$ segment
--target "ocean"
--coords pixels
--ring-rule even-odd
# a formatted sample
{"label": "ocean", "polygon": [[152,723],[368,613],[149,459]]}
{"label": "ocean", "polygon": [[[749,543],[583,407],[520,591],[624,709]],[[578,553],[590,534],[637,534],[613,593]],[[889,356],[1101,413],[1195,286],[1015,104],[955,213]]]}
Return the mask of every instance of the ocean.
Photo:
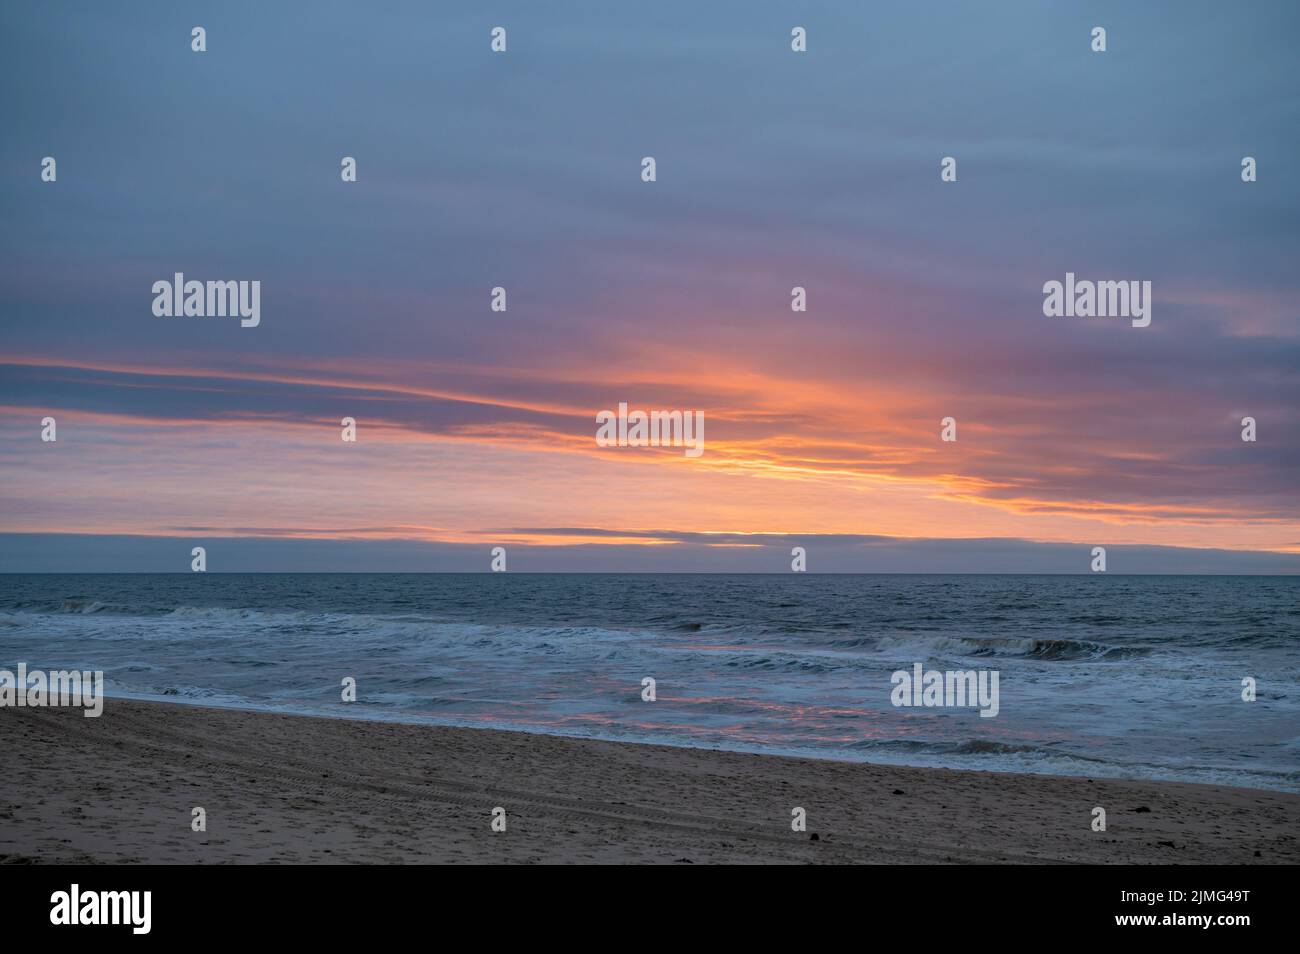
{"label": "ocean", "polygon": [[[411,574],[204,574],[0,575],[0,668],[104,670],[108,696],[404,722],[509,728],[549,734],[869,762],[1102,777],[1157,778],[1300,792],[1300,577],[1070,576]],[[997,716],[982,718],[978,708],[894,706],[892,673],[919,665],[930,671],[998,671]],[[1242,701],[1242,680],[1256,679],[1256,701]],[[356,702],[340,698],[347,677],[356,679]],[[655,680],[655,702],[642,700],[645,678]]]}

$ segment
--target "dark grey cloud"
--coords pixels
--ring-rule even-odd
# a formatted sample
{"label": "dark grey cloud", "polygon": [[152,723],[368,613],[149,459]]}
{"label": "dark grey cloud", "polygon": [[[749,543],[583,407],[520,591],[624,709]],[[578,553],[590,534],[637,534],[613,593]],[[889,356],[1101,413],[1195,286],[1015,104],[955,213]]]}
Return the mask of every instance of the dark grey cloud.
{"label": "dark grey cloud", "polygon": [[[806,547],[809,573],[1048,573],[1089,574],[1091,547],[1077,544],[1041,544],[1017,539],[913,540],[848,535],[763,535],[760,546],[711,545],[699,541],[699,534],[659,532],[682,542],[674,545],[588,544],[565,546],[507,545],[510,572],[650,572],[789,573],[791,546]],[[159,537],[34,534],[0,534],[0,572],[188,572],[192,546],[205,546],[209,572],[488,572],[492,539],[486,536],[482,545],[434,543],[405,539],[370,541],[233,537],[194,535]],[[1300,574],[1300,555],[1142,546],[1108,546],[1109,574]]]}

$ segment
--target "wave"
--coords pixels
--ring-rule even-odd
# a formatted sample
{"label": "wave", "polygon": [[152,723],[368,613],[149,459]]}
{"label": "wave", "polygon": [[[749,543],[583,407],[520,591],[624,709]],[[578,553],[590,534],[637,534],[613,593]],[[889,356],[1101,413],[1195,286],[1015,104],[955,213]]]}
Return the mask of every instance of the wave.
{"label": "wave", "polygon": [[59,600],[43,601],[7,601],[3,606],[4,611],[8,613],[39,615],[97,615],[150,616],[158,615],[159,611],[158,607],[150,607],[112,603],[81,597],[72,597]]}
{"label": "wave", "polygon": [[882,752],[926,753],[960,755],[1022,755],[1057,758],[1063,755],[1076,760],[1101,763],[1107,761],[1101,758],[1062,752],[1058,749],[1026,743],[1009,742],[980,738],[950,740],[888,740],[866,739],[850,744],[849,748],[857,750],[878,750]]}
{"label": "wave", "polygon": [[862,740],[846,746],[859,758],[890,764],[936,765],[950,768],[1054,774],[1089,777],[1171,779],[1193,782],[1295,791],[1300,780],[1300,772],[1257,767],[1245,768],[1230,765],[1172,764],[1151,761],[1110,759],[1057,747],[971,738],[962,740],[934,741],[902,740]]}
{"label": "wave", "polygon": [[63,614],[89,615],[98,613],[131,614],[133,611],[131,607],[105,603],[99,600],[79,599],[64,599],[53,612]]}
{"label": "wave", "polygon": [[921,636],[890,636],[873,639],[839,641],[834,645],[869,646],[881,650],[917,652],[924,651],[937,655],[986,656],[1006,656],[1055,661],[1086,660],[1120,660],[1150,655],[1152,648],[1144,646],[1115,646],[1086,640],[1027,637]]}

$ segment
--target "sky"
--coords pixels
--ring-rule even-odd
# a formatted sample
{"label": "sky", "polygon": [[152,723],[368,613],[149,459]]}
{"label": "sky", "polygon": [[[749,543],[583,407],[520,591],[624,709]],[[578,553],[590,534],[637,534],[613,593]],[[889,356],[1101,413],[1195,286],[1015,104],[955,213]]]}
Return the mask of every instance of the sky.
{"label": "sky", "polygon": [[[585,2],[312,4],[10,3],[0,7],[0,105],[0,570],[188,569],[191,545],[207,545],[213,570],[488,569],[490,548],[507,546],[513,570],[788,571],[791,546],[806,546],[810,572],[1088,572],[1092,547],[1106,546],[1116,572],[1300,572],[1300,186],[1292,168],[1300,143],[1296,4],[1148,3],[662,3]],[[1152,282],[1152,323],[1044,316],[1042,285],[1066,276]],[[152,285],[180,271],[190,280],[259,280],[262,321],[154,316]],[[707,449],[597,446],[595,415],[622,402],[635,409],[702,411]],[[1241,182],[1241,157],[1257,158],[1258,181]],[[807,28],[807,53],[790,51],[792,27]],[[957,159],[957,182],[940,181],[942,157]],[[807,312],[791,312],[793,286],[807,288]],[[1092,27],[1107,28],[1107,52],[1090,49]],[[342,157],[357,159],[357,182],[341,181]],[[357,420],[357,442],[341,441],[341,418]],[[507,29],[507,52],[490,50],[494,26]],[[192,27],[206,28],[207,51],[191,51]],[[41,181],[43,157],[57,159],[57,181]],[[957,420],[957,441],[940,440],[943,417]],[[1256,418],[1257,441],[1240,440],[1244,416]],[[43,417],[56,418],[57,441],[41,441]],[[507,311],[489,308],[495,286],[507,289]],[[656,158],[656,182],[641,181],[644,156]]]}

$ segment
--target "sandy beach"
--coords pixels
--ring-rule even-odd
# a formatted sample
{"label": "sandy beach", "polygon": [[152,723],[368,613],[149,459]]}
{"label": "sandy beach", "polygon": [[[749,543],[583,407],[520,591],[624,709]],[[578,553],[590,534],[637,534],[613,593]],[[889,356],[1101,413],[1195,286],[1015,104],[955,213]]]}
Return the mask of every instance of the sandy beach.
{"label": "sandy beach", "polygon": [[[2,709],[0,722],[7,764],[0,785],[0,863],[250,863],[591,862],[602,863],[1295,863],[1300,857],[1300,795],[1167,782],[1101,780],[882,766],[548,737],[522,733],[330,719],[110,699],[101,718],[90,720],[74,709]],[[807,832],[791,831],[793,807],[807,809]],[[1091,831],[1093,807],[1107,809],[1107,831]],[[206,809],[207,832],[191,831],[192,808]],[[492,809],[506,810],[506,831],[491,830]]]}

